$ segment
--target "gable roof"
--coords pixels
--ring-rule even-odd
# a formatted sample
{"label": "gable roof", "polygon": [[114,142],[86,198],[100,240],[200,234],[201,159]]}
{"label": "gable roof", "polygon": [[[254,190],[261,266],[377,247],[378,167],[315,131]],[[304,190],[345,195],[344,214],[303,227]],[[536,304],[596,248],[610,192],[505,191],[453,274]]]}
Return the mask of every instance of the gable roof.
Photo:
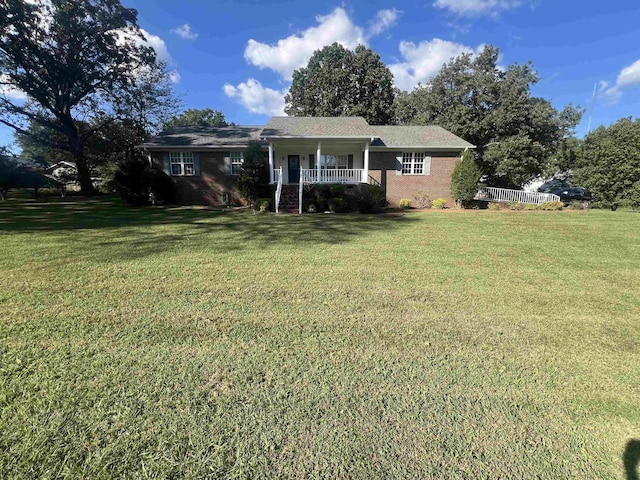
{"label": "gable roof", "polygon": [[376,138],[371,145],[373,147],[383,147],[392,148],[396,147],[439,148],[453,148],[457,149],[474,148],[472,144],[468,142],[439,126],[372,126]]}
{"label": "gable roof", "polygon": [[275,116],[269,120],[262,133],[263,137],[270,138],[286,138],[290,137],[315,138],[370,138],[376,136],[371,127],[363,117],[297,117]]}
{"label": "gable roof", "polygon": [[258,126],[238,126],[216,127],[189,126],[187,127],[176,127],[168,129],[153,137],[141,145],[141,147],[177,147],[181,146],[204,147],[246,146],[251,141],[257,141],[261,143],[261,134],[264,127]]}

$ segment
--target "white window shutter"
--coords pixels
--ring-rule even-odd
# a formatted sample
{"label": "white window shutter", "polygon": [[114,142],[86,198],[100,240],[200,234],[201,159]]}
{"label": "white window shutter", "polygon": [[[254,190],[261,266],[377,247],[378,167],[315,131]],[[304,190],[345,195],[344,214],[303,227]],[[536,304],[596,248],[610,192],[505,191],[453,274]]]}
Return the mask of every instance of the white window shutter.
{"label": "white window shutter", "polygon": [[424,159],[424,164],[423,171],[424,175],[430,175],[431,169],[431,165],[432,157],[430,156],[425,156]]}
{"label": "white window shutter", "polygon": [[402,164],[403,156],[401,153],[400,155],[396,157],[396,175],[402,175]]}

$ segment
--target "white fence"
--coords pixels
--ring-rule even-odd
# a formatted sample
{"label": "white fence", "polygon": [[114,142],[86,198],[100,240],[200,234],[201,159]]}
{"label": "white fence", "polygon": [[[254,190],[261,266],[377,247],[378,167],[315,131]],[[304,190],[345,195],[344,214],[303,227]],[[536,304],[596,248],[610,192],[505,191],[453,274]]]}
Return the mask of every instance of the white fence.
{"label": "white fence", "polygon": [[317,169],[300,169],[300,183],[342,183],[347,184],[364,183],[364,169],[321,169],[319,179]]}
{"label": "white fence", "polygon": [[518,190],[490,187],[480,187],[475,199],[495,202],[515,202],[525,204],[532,204],[539,205],[546,202],[553,201],[560,201],[560,197],[554,194],[544,193],[529,192]]}

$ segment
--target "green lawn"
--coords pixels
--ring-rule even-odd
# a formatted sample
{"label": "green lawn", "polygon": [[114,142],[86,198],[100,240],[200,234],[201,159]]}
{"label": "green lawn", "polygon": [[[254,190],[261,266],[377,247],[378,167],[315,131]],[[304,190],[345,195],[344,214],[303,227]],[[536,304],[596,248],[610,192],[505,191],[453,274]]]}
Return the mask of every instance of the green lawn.
{"label": "green lawn", "polygon": [[607,211],[573,212],[448,211],[375,216],[341,215],[282,216],[199,209],[129,209],[110,201],[56,201],[10,200],[0,204],[0,478],[564,478],[626,478],[622,455],[627,447],[635,460],[640,436],[640,213]]}

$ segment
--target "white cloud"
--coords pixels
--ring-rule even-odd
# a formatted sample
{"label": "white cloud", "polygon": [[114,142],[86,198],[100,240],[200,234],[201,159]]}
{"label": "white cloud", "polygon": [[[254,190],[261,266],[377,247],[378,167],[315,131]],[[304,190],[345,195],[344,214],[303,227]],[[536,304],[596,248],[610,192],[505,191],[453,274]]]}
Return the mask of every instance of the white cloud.
{"label": "white cloud", "polygon": [[440,71],[441,67],[451,59],[465,53],[476,53],[482,49],[482,45],[475,50],[465,45],[436,38],[429,41],[424,41],[417,44],[403,40],[399,46],[403,61],[388,66],[394,76],[395,84],[399,89],[410,91],[419,83],[425,83]]}
{"label": "white cloud", "polygon": [[390,9],[384,9],[377,12],[376,16],[370,25],[369,30],[369,36],[375,36],[380,34],[396,25],[400,16],[403,15],[401,11],[394,8]]}
{"label": "white cloud", "polygon": [[191,30],[191,26],[187,23],[184,24],[179,26],[175,28],[170,30],[170,32],[176,34],[181,38],[187,40],[194,40],[198,38],[199,34]]}
{"label": "white cloud", "polygon": [[605,99],[613,103],[617,102],[621,99],[624,90],[630,88],[640,86],[640,59],[630,65],[622,69],[618,76],[614,85],[608,88],[609,83],[604,81],[600,81],[600,90],[603,92]]}
{"label": "white cloud", "polygon": [[307,29],[299,34],[295,34],[278,41],[276,45],[271,45],[250,39],[247,44],[244,55],[246,60],[251,64],[261,69],[267,68],[279,73],[285,80],[290,80],[294,70],[306,66],[314,51],[336,42],[352,50],[359,44],[366,44],[364,33],[363,29],[353,23],[343,8],[339,7],[328,15],[315,17],[319,25]]}
{"label": "white cloud", "polygon": [[7,75],[2,74],[0,77],[0,95],[14,101],[23,101],[29,99],[26,93],[8,84],[9,83],[9,79]]}
{"label": "white cloud", "polygon": [[159,60],[169,63],[173,63],[173,59],[171,56],[163,39],[158,36],[152,34],[141,28],[141,33],[145,36],[145,41],[141,41],[139,42],[149,46],[153,48]]}
{"label": "white cloud", "polygon": [[229,97],[237,100],[246,108],[253,113],[268,115],[284,115],[284,96],[287,91],[279,91],[265,87],[257,80],[251,78],[246,81],[236,86],[229,84],[225,84],[223,88],[225,94]]}
{"label": "white cloud", "polygon": [[176,70],[173,70],[168,72],[169,80],[173,83],[178,83],[181,81],[181,77],[180,73]]}
{"label": "white cloud", "polygon": [[457,15],[464,16],[497,15],[500,11],[509,10],[521,6],[524,2],[521,0],[436,0],[433,4],[434,7],[445,9]]}

